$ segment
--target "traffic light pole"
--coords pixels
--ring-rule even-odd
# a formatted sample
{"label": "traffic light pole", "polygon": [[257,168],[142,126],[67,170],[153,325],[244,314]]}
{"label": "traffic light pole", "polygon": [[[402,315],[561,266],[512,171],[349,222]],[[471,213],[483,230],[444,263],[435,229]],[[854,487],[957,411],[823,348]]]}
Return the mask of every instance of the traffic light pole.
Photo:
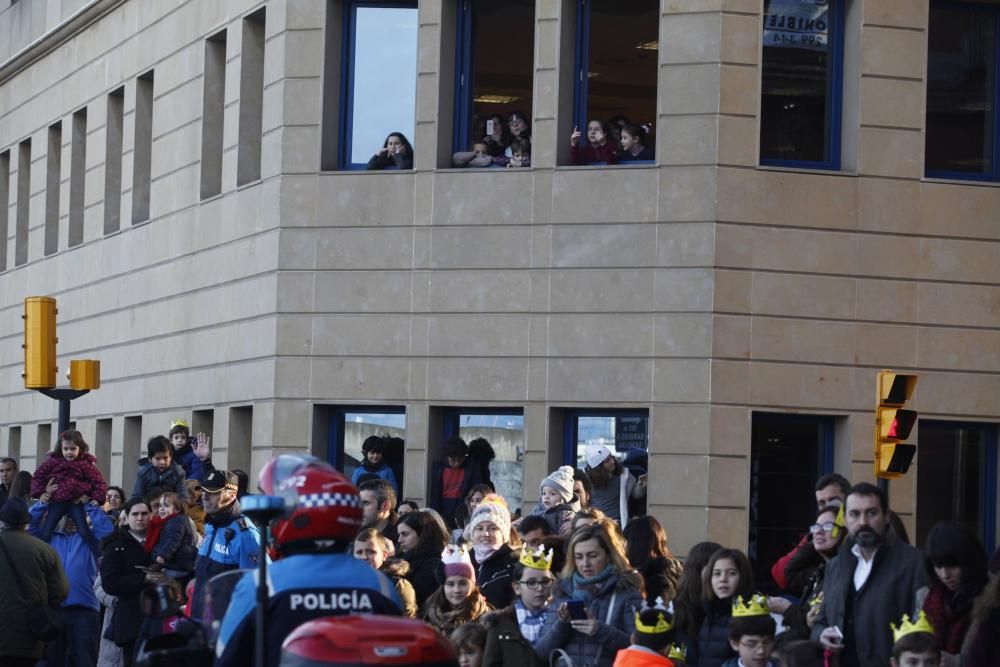
{"label": "traffic light pole", "polygon": [[877,478],[877,487],[882,491],[885,496],[887,503],[889,499],[889,480],[884,478]]}
{"label": "traffic light pole", "polygon": [[58,432],[61,433],[69,429],[71,409],[71,401],[74,399],[89,393],[89,389],[64,389],[40,389],[39,392],[58,401],[59,405],[58,426]]}

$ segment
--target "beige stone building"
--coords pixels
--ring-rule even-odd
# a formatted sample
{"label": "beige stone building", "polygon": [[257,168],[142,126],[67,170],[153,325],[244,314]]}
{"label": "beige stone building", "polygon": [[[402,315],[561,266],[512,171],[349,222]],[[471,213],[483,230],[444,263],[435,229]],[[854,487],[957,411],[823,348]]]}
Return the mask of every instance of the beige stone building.
{"label": "beige stone building", "polygon": [[[509,492],[530,508],[544,474],[599,439],[649,446],[649,511],[662,520],[678,553],[704,538],[746,547],[762,559],[810,520],[811,486],[820,473],[836,469],[856,481],[871,479],[874,376],[882,367],[917,373],[918,456],[907,477],[891,484],[892,503],[918,538],[941,517],[961,518],[992,544],[996,533],[997,424],[1000,420],[1000,191],[991,165],[967,178],[929,163],[932,146],[958,146],[963,123],[939,122],[937,66],[974,69],[967,59],[932,56],[957,39],[935,48],[935,1],[833,0],[823,16],[805,16],[799,0],[669,0],[610,3],[548,0],[514,3],[494,33],[461,30],[468,2],[424,0],[376,27],[390,38],[366,50],[365,6],[345,0],[0,0],[0,370],[0,451],[31,471],[54,444],[56,405],[21,385],[22,300],[33,294],[58,298],[60,379],[71,358],[100,358],[103,386],[73,403],[73,415],[112,483],[130,485],[145,442],[181,416],[212,436],[215,465],[254,471],[274,453],[308,450],[346,466],[358,455],[349,424],[373,422],[405,435],[404,496],[423,501],[445,435],[508,430],[496,462]],[[570,165],[570,133],[616,98],[653,129],[655,161],[624,165]],[[456,169],[450,161],[490,103],[518,107],[532,126],[531,168]],[[415,155],[414,170],[351,170],[380,147],[360,132],[385,110],[402,110]],[[503,52],[527,93],[503,95],[464,87],[470,47],[483,61]],[[803,139],[781,134],[819,117],[820,158],[795,156]],[[383,57],[394,63],[372,94],[362,65]],[[653,38],[627,47],[634,61],[615,70],[611,51],[644,30]],[[968,150],[990,153],[995,134],[978,135],[973,118]],[[792,113],[820,98],[819,115],[776,117],[777,107]],[[810,43],[795,50],[779,43],[788,36]],[[983,15],[994,17],[999,3],[982,2]]]}

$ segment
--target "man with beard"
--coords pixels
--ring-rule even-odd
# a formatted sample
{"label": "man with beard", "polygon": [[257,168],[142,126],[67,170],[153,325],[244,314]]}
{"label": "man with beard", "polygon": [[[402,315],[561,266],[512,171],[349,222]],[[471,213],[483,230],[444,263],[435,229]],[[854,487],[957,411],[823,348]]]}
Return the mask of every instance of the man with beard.
{"label": "man with beard", "polygon": [[917,595],[927,584],[920,551],[899,540],[889,525],[889,510],[886,496],[875,485],[860,483],[851,488],[847,496],[845,516],[848,533],[847,548],[829,562],[823,588],[823,604],[810,634],[828,650],[840,653],[840,667],[885,667],[891,655],[893,635],[885,630],[892,619],[907,614],[914,618],[919,609]]}

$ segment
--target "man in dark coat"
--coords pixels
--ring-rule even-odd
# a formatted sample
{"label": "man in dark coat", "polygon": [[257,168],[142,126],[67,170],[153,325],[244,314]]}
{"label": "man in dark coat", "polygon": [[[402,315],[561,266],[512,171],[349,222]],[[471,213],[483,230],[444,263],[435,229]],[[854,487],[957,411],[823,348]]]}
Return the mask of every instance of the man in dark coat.
{"label": "man in dark coat", "polygon": [[0,460],[0,507],[5,503],[9,495],[14,480],[18,471],[18,466],[15,459],[8,457],[2,457]]}
{"label": "man in dark coat", "polygon": [[446,462],[434,462],[432,470],[429,506],[439,512],[450,529],[457,528],[456,515],[467,494],[472,487],[483,482],[481,466],[468,456],[469,449],[464,440],[456,436],[446,442],[444,448]]}
{"label": "man in dark coat", "polygon": [[823,587],[824,599],[811,634],[829,650],[840,653],[840,666],[845,667],[883,667],[888,664],[892,648],[892,633],[887,630],[889,623],[907,614],[914,618],[919,609],[917,594],[927,585],[923,559],[919,551],[899,540],[889,526],[889,510],[886,496],[876,487],[866,482],[853,486],[847,496],[845,516],[849,538],[842,550],[828,565]]}
{"label": "man in dark coat", "polygon": [[42,657],[45,645],[34,638],[29,627],[27,609],[35,605],[46,604],[55,609],[68,597],[69,585],[56,552],[52,547],[28,534],[26,530],[31,519],[25,501],[19,498],[9,498],[0,511],[0,539],[10,558],[0,551],[0,614],[0,663],[8,667],[31,667]]}

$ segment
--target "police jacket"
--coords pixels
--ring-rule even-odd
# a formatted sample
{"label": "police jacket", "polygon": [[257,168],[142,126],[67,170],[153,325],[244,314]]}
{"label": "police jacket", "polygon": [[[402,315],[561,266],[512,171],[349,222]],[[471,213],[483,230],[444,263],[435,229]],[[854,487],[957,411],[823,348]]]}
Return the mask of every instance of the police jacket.
{"label": "police jacket", "polygon": [[[267,570],[269,597],[266,645],[268,653],[266,665],[278,666],[280,659],[280,648],[283,641],[296,627],[310,620],[323,617],[364,613],[373,614],[402,615],[402,604],[395,587],[388,577],[372,568],[369,564],[350,555],[327,553],[289,556],[274,563]],[[242,667],[253,663],[257,577],[257,571],[245,574],[235,588],[217,640],[215,667]]]}
{"label": "police jacket", "polygon": [[255,568],[258,563],[260,540],[259,532],[252,522],[240,514],[238,501],[219,513],[206,517],[206,522],[204,538],[195,561],[195,575],[196,579],[192,607],[192,615],[196,620],[201,617],[203,591],[206,584],[212,577],[225,572],[243,568]]}

